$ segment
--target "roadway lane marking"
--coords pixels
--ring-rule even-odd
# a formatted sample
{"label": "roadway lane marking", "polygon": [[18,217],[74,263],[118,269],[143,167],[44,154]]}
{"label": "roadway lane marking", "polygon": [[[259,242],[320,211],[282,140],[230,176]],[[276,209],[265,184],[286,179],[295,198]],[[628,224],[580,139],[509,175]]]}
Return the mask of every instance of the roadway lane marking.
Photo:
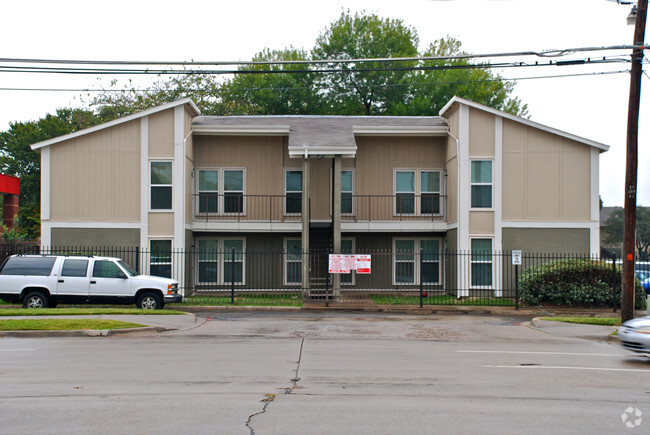
{"label": "roadway lane marking", "polygon": [[576,370],[604,371],[611,371],[634,372],[639,372],[650,373],[650,369],[648,370],[634,369],[610,368],[586,367],[555,366],[527,365],[484,365],[481,367],[490,368],[506,368],[510,369],[514,368],[525,369],[543,369]]}
{"label": "roadway lane marking", "polygon": [[627,355],[625,354],[605,354],[583,353],[557,352],[550,352],[528,351],[518,351],[486,350],[458,350],[455,352],[462,353],[482,353],[505,354],[524,354],[547,355],[558,355],[581,356],[599,356],[618,357],[622,357]]}

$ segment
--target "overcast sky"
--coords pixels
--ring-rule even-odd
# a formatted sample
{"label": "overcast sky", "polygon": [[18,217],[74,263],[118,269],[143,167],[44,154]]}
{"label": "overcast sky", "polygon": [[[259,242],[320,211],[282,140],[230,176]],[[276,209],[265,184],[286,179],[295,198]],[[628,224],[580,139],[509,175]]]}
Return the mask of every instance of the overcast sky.
{"label": "overcast sky", "polygon": [[[625,24],[630,8],[605,0],[482,0],[320,1],[190,1],[180,2],[132,0],[92,1],[21,1],[3,1],[0,8],[3,23],[0,27],[0,57],[89,60],[207,61],[248,60],[264,48],[281,49],[290,46],[311,50],[317,37],[344,10],[373,12],[383,17],[398,18],[417,30],[422,48],[440,37],[451,35],[462,41],[464,50],[471,54],[555,50],[570,48],[627,45],[632,43],[633,27]],[[514,93],[528,106],[531,120],[609,145],[611,149],[600,157],[600,192],[606,206],[623,204],[624,188],[626,127],[629,91],[629,73],[574,77],[519,80]],[[80,92],[45,92],[0,90],[0,131],[9,129],[9,122],[35,120],[62,107],[81,107]],[[67,88],[80,89],[109,87],[112,77],[16,73],[1,72],[0,88]],[[650,206],[650,146],[648,77],[644,75],[640,118],[638,204]],[[505,69],[500,74],[508,78],[619,71],[629,69],[629,62],[607,65],[556,66]],[[621,50],[584,54],[574,54],[566,58],[601,57],[630,54]],[[145,79],[135,77],[135,86],[146,86]]]}

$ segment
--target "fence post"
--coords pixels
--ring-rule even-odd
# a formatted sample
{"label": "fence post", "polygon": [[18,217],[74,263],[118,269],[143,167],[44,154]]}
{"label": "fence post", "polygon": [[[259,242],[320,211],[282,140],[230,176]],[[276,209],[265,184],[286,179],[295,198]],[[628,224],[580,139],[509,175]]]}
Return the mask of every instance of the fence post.
{"label": "fence post", "polygon": [[519,265],[516,264],[515,267],[515,306],[516,310],[519,310],[519,288],[518,281],[519,269]]}
{"label": "fence post", "polygon": [[233,246],[231,254],[231,304],[234,304],[235,292],[234,288],[234,284],[235,256],[235,249]]}
{"label": "fence post", "polygon": [[422,277],[423,273],[423,250],[424,249],[420,248],[420,252],[419,269],[420,270],[419,277],[419,296],[420,302],[418,307],[423,308],[423,281]]}
{"label": "fence post", "polygon": [[617,304],[616,283],[616,256],[617,255],[613,254],[612,261],[612,279],[613,309],[613,313],[617,313]]}
{"label": "fence post", "polygon": [[136,246],[135,249],[135,266],[136,270],[138,273],[142,273],[140,269],[139,247],[140,246]]}

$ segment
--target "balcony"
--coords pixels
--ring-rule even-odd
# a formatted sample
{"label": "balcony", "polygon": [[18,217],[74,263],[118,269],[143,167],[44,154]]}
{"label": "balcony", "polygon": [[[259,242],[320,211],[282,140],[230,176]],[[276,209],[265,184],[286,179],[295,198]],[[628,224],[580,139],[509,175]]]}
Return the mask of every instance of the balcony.
{"label": "balcony", "polygon": [[[301,219],[302,196],[299,192],[285,195],[251,195],[235,193],[225,194],[193,194],[194,222],[242,222],[299,223]],[[432,194],[415,195],[411,194],[383,195],[354,195],[343,193],[341,202],[342,214],[341,219],[343,223],[386,222],[444,222],[446,214],[446,195]],[[328,217],[331,217],[331,204],[329,204],[330,213]],[[312,200],[311,206],[313,211],[314,204]]]}

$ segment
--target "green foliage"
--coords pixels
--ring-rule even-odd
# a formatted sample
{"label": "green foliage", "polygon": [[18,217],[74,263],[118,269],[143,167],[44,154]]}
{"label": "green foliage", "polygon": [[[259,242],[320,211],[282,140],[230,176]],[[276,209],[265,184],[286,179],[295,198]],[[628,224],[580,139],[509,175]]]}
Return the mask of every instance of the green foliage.
{"label": "green foliage", "polygon": [[21,234],[15,227],[10,229],[6,225],[2,224],[2,240],[5,242],[18,242],[23,241],[27,238],[27,234]]}
{"label": "green foliage", "polygon": [[[638,252],[638,261],[650,261],[650,207],[644,207],[638,206],[636,209],[636,248]],[[614,211],[610,216],[605,223],[604,236],[604,242],[612,246],[620,245],[623,241],[624,221],[624,209],[621,208]]]}
{"label": "green foliage", "polygon": [[[612,265],[605,262],[579,259],[566,259],[548,262],[542,265],[530,267],[519,276],[519,293],[522,303],[528,306],[547,306],[545,305],[576,307],[612,307]],[[640,282],[636,279],[635,288],[635,305],[637,309],[645,309],[645,290],[641,287]],[[620,305],[621,291],[621,268],[616,267],[617,297]]]}

